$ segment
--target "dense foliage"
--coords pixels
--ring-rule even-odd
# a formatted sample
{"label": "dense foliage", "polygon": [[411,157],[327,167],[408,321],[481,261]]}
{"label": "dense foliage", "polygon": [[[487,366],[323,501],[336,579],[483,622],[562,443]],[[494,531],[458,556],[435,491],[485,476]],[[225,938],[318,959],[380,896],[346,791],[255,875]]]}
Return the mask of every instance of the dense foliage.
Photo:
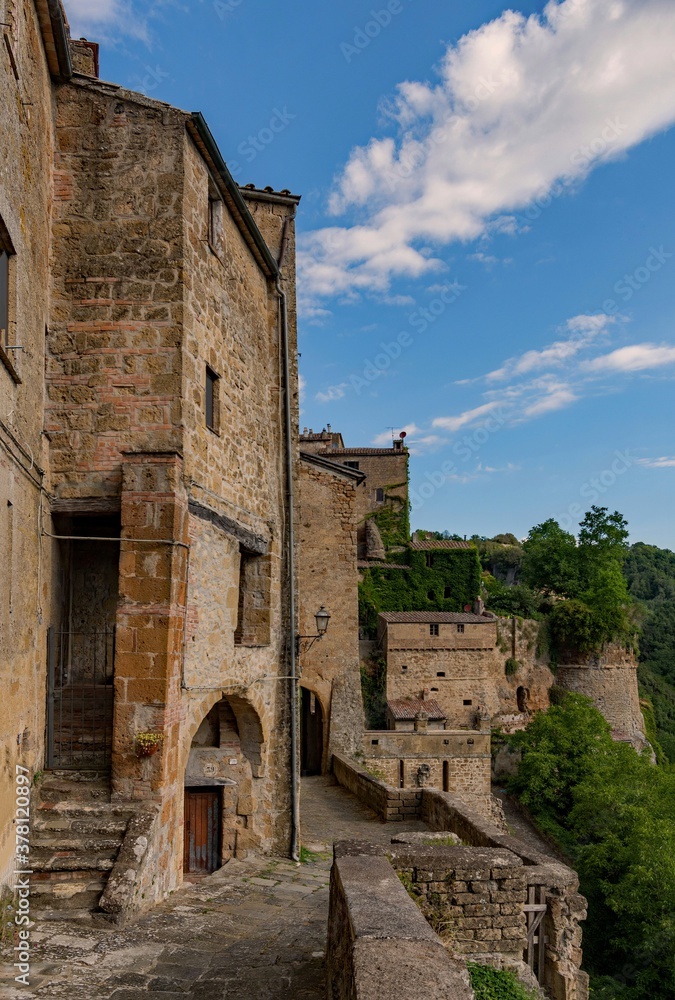
{"label": "dense foliage", "polygon": [[535,1000],[536,994],[526,989],[519,981],[513,972],[505,969],[499,970],[492,967],[468,963],[468,969],[472,987],[474,991],[475,1000]]}
{"label": "dense foliage", "polygon": [[641,694],[649,698],[653,706],[658,741],[671,762],[675,763],[675,552],[636,542],[631,548],[626,561],[625,572],[631,596],[640,603],[642,615],[642,633],[640,639],[640,666],[639,675]]}
{"label": "dense foliage", "polygon": [[675,995],[675,771],[653,766],[648,755],[640,755],[628,745],[612,741],[609,726],[588,699],[570,693],[545,713],[538,713],[525,731],[508,738],[522,753],[522,762],[510,786],[544,829],[555,837],[573,858],[581,879],[581,890],[589,901],[589,917],[584,930],[585,963],[597,981],[594,996],[609,1000],[664,1000]]}
{"label": "dense foliage", "polygon": [[570,659],[600,651],[604,645],[612,641],[629,642],[634,632],[630,611],[631,601],[623,568],[628,552],[628,536],[627,523],[619,512],[609,513],[607,509],[593,506],[580,523],[578,539],[561,528],[555,520],[550,519],[532,529],[523,545],[522,580],[543,594],[557,597],[549,616],[549,637],[552,649],[556,655]]}
{"label": "dense foliage", "polygon": [[359,586],[359,620],[363,634],[374,637],[376,633],[378,613],[386,611],[462,611],[465,605],[471,603],[479,596],[481,583],[480,566],[476,549],[472,548],[434,551],[432,565],[427,565],[427,552],[409,549],[395,555],[396,560],[409,568],[403,569],[389,569],[385,567],[374,567],[366,570]]}

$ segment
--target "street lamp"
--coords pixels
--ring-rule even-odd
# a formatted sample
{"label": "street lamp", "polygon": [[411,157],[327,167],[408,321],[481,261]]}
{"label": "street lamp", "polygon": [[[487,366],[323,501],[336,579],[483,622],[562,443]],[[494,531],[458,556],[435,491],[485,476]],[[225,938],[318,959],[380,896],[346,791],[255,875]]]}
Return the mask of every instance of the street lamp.
{"label": "street lamp", "polygon": [[316,641],[322,639],[327,630],[331,616],[323,604],[315,614],[316,630],[316,635],[296,635],[296,655],[299,655],[301,651],[306,651],[310,649]]}

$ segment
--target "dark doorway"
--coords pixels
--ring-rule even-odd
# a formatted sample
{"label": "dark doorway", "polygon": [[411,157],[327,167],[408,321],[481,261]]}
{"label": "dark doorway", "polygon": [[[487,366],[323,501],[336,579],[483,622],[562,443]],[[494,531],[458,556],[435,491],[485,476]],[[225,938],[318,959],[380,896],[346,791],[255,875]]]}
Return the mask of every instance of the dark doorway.
{"label": "dark doorway", "polygon": [[185,873],[196,874],[209,874],[221,867],[221,791],[217,788],[185,788],[184,824],[184,854],[183,869]]}
{"label": "dark doorway", "polygon": [[115,623],[118,594],[120,516],[54,516],[55,534],[62,539],[54,546],[54,576],[57,583],[48,642],[47,768],[84,769],[106,769],[110,767],[112,742]]}
{"label": "dark doorway", "polygon": [[303,776],[318,775],[322,773],[323,748],[323,715],[320,702],[314,693],[301,686],[301,772]]}

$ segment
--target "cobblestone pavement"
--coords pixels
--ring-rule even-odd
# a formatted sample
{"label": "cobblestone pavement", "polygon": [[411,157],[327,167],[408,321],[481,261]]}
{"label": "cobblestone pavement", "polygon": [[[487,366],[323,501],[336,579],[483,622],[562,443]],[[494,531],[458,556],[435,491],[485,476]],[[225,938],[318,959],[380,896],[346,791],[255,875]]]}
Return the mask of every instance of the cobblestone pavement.
{"label": "cobblestone pavement", "polygon": [[332,840],[350,837],[388,842],[393,833],[406,829],[425,829],[419,822],[385,825],[344,790],[326,778],[302,779],[303,842],[317,853],[306,863],[297,865],[286,859],[261,857],[230,862],[214,874],[184,886],[142,918],[123,930],[98,928],[84,923],[46,921],[32,930],[31,986],[14,984],[15,972],[6,965],[0,970],[0,996],[5,1000],[42,1000],[49,997],[70,1000],[214,1000],[325,1000],[323,958],[325,947]]}

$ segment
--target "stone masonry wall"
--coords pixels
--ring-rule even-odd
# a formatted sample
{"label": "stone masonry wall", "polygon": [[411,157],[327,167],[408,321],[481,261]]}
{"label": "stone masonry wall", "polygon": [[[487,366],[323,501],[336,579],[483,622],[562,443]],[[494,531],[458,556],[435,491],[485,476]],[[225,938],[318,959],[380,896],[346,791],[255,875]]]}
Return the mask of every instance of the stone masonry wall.
{"label": "stone masonry wall", "polygon": [[57,91],[55,174],[57,182],[53,213],[52,300],[47,366],[47,429],[50,433],[54,492],[60,497],[117,495],[121,485],[121,454],[125,451],[180,451],[180,403],[183,239],[182,216],[184,114],[137,95],[90,81],[76,80]]}
{"label": "stone masonry wall", "polygon": [[51,547],[40,531],[52,529],[48,511],[40,512],[41,487],[47,487],[48,457],[43,428],[43,386],[45,330],[49,320],[49,227],[53,133],[51,84],[33,0],[17,0],[1,19],[14,25],[0,26],[0,151],[0,248],[9,252],[9,327],[0,337],[0,586],[0,745],[4,749],[0,763],[0,885],[13,882],[15,833],[11,820],[15,813],[14,786],[17,764],[27,768],[30,775],[40,768],[44,749],[46,630],[49,601]]}
{"label": "stone masonry wall", "polygon": [[299,605],[299,631],[301,635],[313,635],[316,631],[315,614],[322,604],[330,611],[331,619],[325,636],[308,648],[302,648],[299,660],[302,686],[314,692],[321,703],[324,719],[325,767],[333,750],[352,753],[360,748],[364,722],[359,665],[358,634],[358,576],[356,552],[356,507],[358,487],[354,480],[301,459],[299,481],[299,540],[298,563]]}
{"label": "stone masonry wall", "polygon": [[[489,733],[454,733],[450,731],[422,733],[367,732],[363,739],[363,751],[366,766],[371,773],[380,775],[387,784],[396,788],[400,786],[402,763],[404,787],[425,787],[458,793],[469,804],[486,816],[490,816],[490,781],[491,761]],[[420,780],[419,767],[429,768]]]}
{"label": "stone masonry wall", "polygon": [[473,960],[482,961],[498,956],[502,961],[521,962],[527,943],[524,907],[527,897],[526,872],[521,858],[507,850],[465,847],[419,846],[413,848],[393,847],[388,853],[392,864],[404,883],[419,900],[426,915],[453,954],[471,956]]}

